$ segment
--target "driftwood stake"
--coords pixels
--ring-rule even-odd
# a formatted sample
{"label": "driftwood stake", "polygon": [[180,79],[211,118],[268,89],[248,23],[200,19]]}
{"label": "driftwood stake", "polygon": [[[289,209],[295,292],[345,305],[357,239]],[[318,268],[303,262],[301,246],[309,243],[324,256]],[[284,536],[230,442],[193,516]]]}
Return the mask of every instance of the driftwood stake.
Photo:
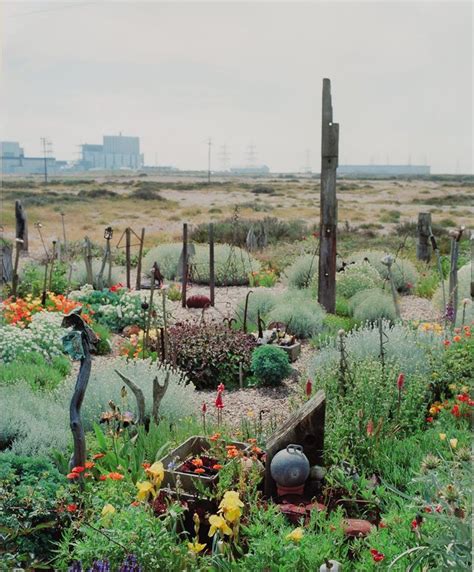
{"label": "driftwood stake", "polygon": [[20,252],[22,249],[22,239],[17,238],[15,242],[15,255],[13,272],[12,279],[12,295],[16,299],[19,280],[18,269],[19,264]]}
{"label": "driftwood stake", "polygon": [[417,259],[422,261],[429,262],[431,257],[431,247],[430,243],[431,227],[431,213],[424,213],[420,212],[418,216],[418,224],[417,229],[418,233],[417,250]]}
{"label": "driftwood stake", "polygon": [[137,403],[138,415],[137,420],[137,424],[143,424],[145,420],[145,400],[143,392],[133,381],[122,374],[119,370],[115,369],[114,371],[129,388],[135,396]]}
{"label": "driftwood stake", "polygon": [[28,252],[28,228],[27,221],[26,212],[20,201],[16,199],[15,204],[16,232],[16,238],[21,240],[21,250],[26,253]]}
{"label": "driftwood stake", "polygon": [[92,256],[92,252],[90,239],[87,237],[85,237],[85,264],[87,279],[88,284],[93,285],[94,280],[93,279]]}
{"label": "driftwood stake", "polygon": [[169,383],[171,373],[168,371],[166,374],[165,381],[163,386],[159,385],[158,377],[153,378],[153,399],[152,416],[155,423],[158,424],[159,420],[159,408],[162,400],[167,390]]}
{"label": "driftwood stake", "polygon": [[131,287],[131,230],[128,226],[125,231],[126,245],[125,244],[126,264],[126,284],[128,289],[132,288]]}
{"label": "driftwood stake", "polygon": [[333,115],[330,80],[326,78],[323,81],[322,106],[321,186],[320,195],[320,250],[318,284],[318,302],[330,313],[335,313],[336,289],[336,252],[337,218],[336,173],[338,162],[339,124],[333,122]]}

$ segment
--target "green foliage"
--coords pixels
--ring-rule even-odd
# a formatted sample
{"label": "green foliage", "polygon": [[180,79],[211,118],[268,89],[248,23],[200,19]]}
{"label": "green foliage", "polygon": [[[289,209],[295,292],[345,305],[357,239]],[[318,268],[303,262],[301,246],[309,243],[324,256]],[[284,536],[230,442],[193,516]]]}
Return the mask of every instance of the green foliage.
{"label": "green foliage", "polygon": [[112,349],[111,339],[111,335],[109,329],[105,326],[93,321],[92,328],[98,339],[98,342],[96,346],[96,355],[106,355],[111,353]]}
{"label": "green foliage", "polygon": [[325,313],[324,309],[315,301],[307,291],[290,290],[277,298],[276,304],[270,312],[267,319],[272,322],[281,322],[287,325],[287,330],[298,338],[309,338],[322,332]]}
{"label": "green foliage", "polygon": [[437,269],[433,268],[426,267],[419,275],[419,279],[417,283],[415,292],[417,296],[424,298],[431,299],[433,296],[440,282],[440,278]]}
{"label": "green foliage", "polygon": [[0,458],[0,497],[2,501],[2,509],[0,513],[0,533],[3,537],[2,546],[2,553],[9,553],[11,570],[18,565],[25,566],[52,556],[53,545],[65,517],[60,515],[57,509],[66,480],[48,460],[40,457],[33,458],[20,456],[10,453],[1,453]]}
{"label": "green foliage", "polygon": [[[248,253],[238,247],[233,247],[227,244],[215,244],[215,278],[217,286],[246,285],[249,281],[249,274],[260,271],[260,263]],[[156,261],[164,277],[168,280],[174,280],[181,272],[178,266],[182,245],[178,243],[160,245],[151,249],[144,259],[143,268],[151,268]],[[197,243],[195,247],[195,254],[190,259],[192,281],[199,284],[209,284],[209,247]]]}
{"label": "green foliage", "polygon": [[[458,296],[458,309],[456,319],[456,325],[460,325],[463,323],[467,325],[471,324],[474,320],[474,304],[471,299],[470,293],[471,273],[471,264],[469,263],[462,267],[458,271],[458,284],[457,288]],[[433,304],[443,315],[446,310],[443,306],[442,284],[440,284],[433,296]],[[449,291],[449,283],[446,279],[444,284],[446,296],[446,302],[448,301]]]}
{"label": "green foliage", "polygon": [[230,329],[223,324],[215,322],[202,323],[182,322],[169,328],[169,339],[178,365],[188,376],[198,389],[215,388],[222,382],[227,386],[235,386],[239,380],[239,364],[242,363],[244,375],[248,373],[250,368],[251,353],[256,344],[255,338],[240,331]]}
{"label": "green foliage", "polygon": [[[81,287],[88,284],[87,273],[84,259],[82,258],[73,264],[72,279],[73,283],[79,287]],[[97,279],[99,273],[103,262],[101,258],[92,258],[92,265],[93,285],[95,289],[100,286]],[[125,273],[125,269],[123,267],[113,266],[112,268],[111,279],[112,285],[118,283]],[[108,281],[108,263],[107,263],[104,270],[103,279]]]}
{"label": "green foliage", "polygon": [[264,345],[255,349],[252,354],[251,367],[253,373],[261,385],[277,386],[288,376],[291,371],[288,354],[283,349],[270,345]]}
{"label": "green foliage", "polygon": [[337,315],[341,316],[348,317],[351,315],[349,307],[349,301],[345,298],[341,296],[337,296],[336,299],[336,303],[335,310]]}
{"label": "green foliage", "polygon": [[31,352],[21,355],[11,363],[3,364],[0,370],[0,384],[12,384],[20,381],[29,384],[32,389],[53,389],[61,383],[70,372],[71,368],[71,363],[69,359],[62,355],[55,356],[49,362],[42,354],[35,352]]}
{"label": "green foliage", "polygon": [[[20,271],[20,278],[18,290],[19,297],[24,297],[29,294],[35,297],[40,297],[43,291],[44,283],[45,267],[35,262],[28,262]],[[68,267],[63,263],[56,262],[51,276],[51,286],[50,290],[56,294],[63,294],[67,288],[67,281]],[[49,286],[50,267],[48,267],[48,277],[47,285]]]}
{"label": "green foliage", "polygon": [[357,324],[353,319],[349,317],[330,314],[326,314],[323,321],[323,329],[321,334],[311,340],[316,347],[320,347],[326,345],[328,341],[335,338],[341,330],[348,332]]}
{"label": "green foliage", "polygon": [[432,364],[431,383],[435,397],[440,400],[451,393],[449,387],[454,384],[459,390],[463,386],[468,386],[472,385],[472,378],[474,370],[474,341],[472,337],[466,337],[463,335],[460,342],[453,342],[449,347],[445,348],[441,359],[439,354],[433,354],[431,358]]}
{"label": "green foliage", "polygon": [[382,281],[379,274],[376,269],[366,262],[346,266],[343,272],[339,272],[336,277],[337,279],[336,285],[337,291],[337,295],[349,299],[357,293],[363,290],[371,289],[382,286]]}
{"label": "green foliage", "polygon": [[373,323],[382,318],[390,322],[394,322],[396,318],[396,313],[393,298],[390,294],[385,291],[378,289],[362,290],[352,297],[349,302],[349,307],[354,319],[358,322],[367,323],[365,322]]}
{"label": "green foliage", "polygon": [[287,278],[289,286],[300,289],[305,289],[317,284],[319,257],[313,254],[304,254],[304,255],[297,257],[294,261],[285,271],[285,275]]}

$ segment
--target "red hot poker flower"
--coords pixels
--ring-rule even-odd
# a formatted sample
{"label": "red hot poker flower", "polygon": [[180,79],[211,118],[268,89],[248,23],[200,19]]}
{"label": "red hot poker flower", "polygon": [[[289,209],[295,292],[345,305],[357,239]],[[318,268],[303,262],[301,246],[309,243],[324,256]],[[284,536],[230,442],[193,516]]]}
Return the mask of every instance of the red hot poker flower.
{"label": "red hot poker flower", "polygon": [[224,405],[222,397],[222,391],[219,390],[215,401],[215,405],[217,409],[223,409],[224,407]]}
{"label": "red hot poker flower", "polygon": [[201,410],[204,415],[207,411],[207,406],[205,402],[203,402],[202,405]]}
{"label": "red hot poker flower", "polygon": [[310,379],[308,379],[306,383],[305,390],[306,396],[309,397],[311,396],[312,392],[312,383]]}
{"label": "red hot poker flower", "polygon": [[225,387],[223,383],[220,383],[217,388],[217,391],[223,392],[225,389]]}
{"label": "red hot poker flower", "polygon": [[384,554],[375,549],[371,549],[370,552],[372,555],[374,562],[379,562],[383,561],[385,557]]}
{"label": "red hot poker flower", "polygon": [[397,387],[400,392],[402,388],[403,388],[405,380],[405,377],[403,373],[400,373],[397,380]]}
{"label": "red hot poker flower", "polygon": [[373,435],[374,429],[374,424],[372,419],[369,419],[368,423],[366,428],[367,436],[371,437]]}

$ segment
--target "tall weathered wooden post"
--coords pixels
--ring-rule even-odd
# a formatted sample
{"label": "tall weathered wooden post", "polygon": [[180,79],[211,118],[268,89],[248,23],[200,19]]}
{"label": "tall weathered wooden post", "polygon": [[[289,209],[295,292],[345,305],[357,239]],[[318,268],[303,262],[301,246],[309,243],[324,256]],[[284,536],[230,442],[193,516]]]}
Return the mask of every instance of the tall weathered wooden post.
{"label": "tall weathered wooden post", "polygon": [[16,237],[20,241],[16,243],[19,245],[20,250],[26,253],[28,252],[28,228],[26,212],[22,205],[20,200],[16,200],[15,203],[16,232]]}
{"label": "tall weathered wooden post", "polygon": [[418,222],[417,229],[418,233],[417,248],[417,259],[422,261],[429,262],[431,257],[431,246],[430,242],[431,228],[432,221],[431,220],[431,213],[426,213],[420,212],[418,215]]}
{"label": "tall weathered wooden post", "polygon": [[182,261],[182,307],[185,308],[186,304],[188,273],[188,227],[187,223],[183,223],[183,238]]}
{"label": "tall weathered wooden post", "polygon": [[321,158],[320,219],[320,247],[318,289],[318,302],[330,313],[335,313],[336,289],[336,246],[337,222],[336,173],[338,161],[339,124],[333,122],[333,115],[330,80],[324,77],[323,81],[322,104],[322,133]]}

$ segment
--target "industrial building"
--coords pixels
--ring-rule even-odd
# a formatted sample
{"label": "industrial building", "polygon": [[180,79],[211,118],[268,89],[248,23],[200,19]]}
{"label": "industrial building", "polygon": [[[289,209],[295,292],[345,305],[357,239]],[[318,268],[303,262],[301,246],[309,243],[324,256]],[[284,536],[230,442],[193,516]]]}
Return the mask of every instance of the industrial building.
{"label": "industrial building", "polygon": [[140,141],[139,137],[124,136],[120,134],[117,136],[103,136],[103,144],[85,144],[81,145],[81,160],[78,166],[86,170],[95,169],[113,170],[126,169],[131,169],[135,170],[141,168],[144,163],[143,154],[140,154]]}
{"label": "industrial building", "polygon": [[430,166],[426,165],[373,165],[339,165],[337,171],[337,175],[354,176],[377,177],[412,176],[426,176],[430,175]]}
{"label": "industrial building", "polygon": [[52,157],[25,157],[23,149],[18,142],[6,141],[0,142],[0,170],[2,174],[18,174],[23,175],[40,174],[44,173],[46,164],[48,173],[53,173],[58,171],[67,165],[67,161],[59,161]]}

